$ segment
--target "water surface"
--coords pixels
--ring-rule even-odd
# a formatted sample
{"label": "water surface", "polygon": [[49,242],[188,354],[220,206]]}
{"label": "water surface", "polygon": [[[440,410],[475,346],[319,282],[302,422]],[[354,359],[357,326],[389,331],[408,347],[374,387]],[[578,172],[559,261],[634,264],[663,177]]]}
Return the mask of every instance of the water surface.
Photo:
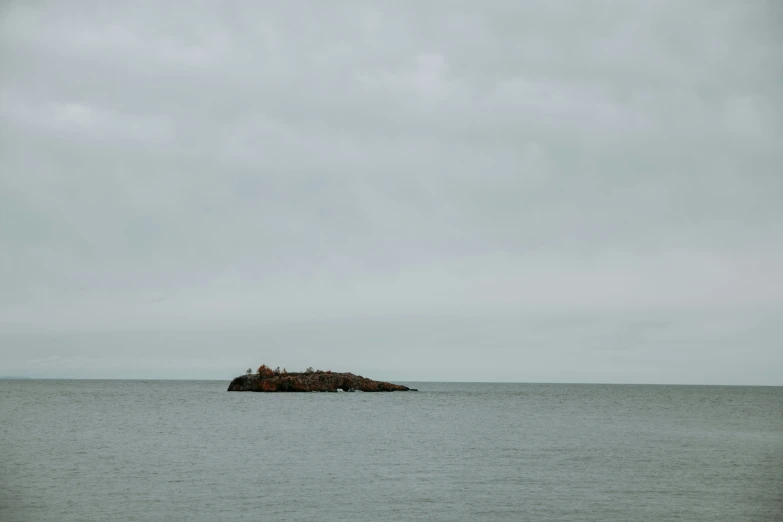
{"label": "water surface", "polygon": [[225,392],[228,381],[0,381],[0,521],[186,520],[190,522],[222,520],[362,521],[373,520],[490,521],[640,521],[783,521],[783,388],[753,387],[429,383],[405,383],[422,390],[418,393],[261,394]]}

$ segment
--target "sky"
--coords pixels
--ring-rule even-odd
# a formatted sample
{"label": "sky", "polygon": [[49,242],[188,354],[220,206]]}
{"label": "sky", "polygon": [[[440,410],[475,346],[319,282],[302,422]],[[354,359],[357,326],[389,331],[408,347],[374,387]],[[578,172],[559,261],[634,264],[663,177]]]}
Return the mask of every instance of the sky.
{"label": "sky", "polygon": [[730,384],[783,385],[783,4],[775,0],[546,1],[239,2],[107,2],[4,1],[0,16],[0,375],[85,378],[173,378],[228,379],[262,363],[293,369],[311,366],[396,380]]}

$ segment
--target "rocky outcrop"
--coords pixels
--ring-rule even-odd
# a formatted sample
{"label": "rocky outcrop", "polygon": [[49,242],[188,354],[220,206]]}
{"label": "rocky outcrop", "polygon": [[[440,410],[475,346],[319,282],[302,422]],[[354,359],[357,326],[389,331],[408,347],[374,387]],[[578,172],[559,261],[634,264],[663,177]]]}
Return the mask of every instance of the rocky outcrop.
{"label": "rocky outcrop", "polygon": [[349,373],[321,372],[303,373],[276,374],[269,376],[264,376],[257,374],[250,374],[237,377],[232,380],[227,391],[278,392],[326,392],[349,391],[376,392],[409,391],[418,391],[404,386],[386,382],[376,381]]}

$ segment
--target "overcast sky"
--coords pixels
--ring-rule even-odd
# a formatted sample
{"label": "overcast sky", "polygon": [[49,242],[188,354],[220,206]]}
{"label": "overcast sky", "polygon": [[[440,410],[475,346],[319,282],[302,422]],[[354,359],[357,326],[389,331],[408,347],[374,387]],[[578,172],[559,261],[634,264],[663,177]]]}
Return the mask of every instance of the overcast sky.
{"label": "overcast sky", "polygon": [[3,2],[0,23],[0,374],[78,377],[229,378],[260,362],[297,369],[312,365],[388,379],[761,384],[783,385],[783,5],[778,1],[587,1],[187,2],[77,2]]}

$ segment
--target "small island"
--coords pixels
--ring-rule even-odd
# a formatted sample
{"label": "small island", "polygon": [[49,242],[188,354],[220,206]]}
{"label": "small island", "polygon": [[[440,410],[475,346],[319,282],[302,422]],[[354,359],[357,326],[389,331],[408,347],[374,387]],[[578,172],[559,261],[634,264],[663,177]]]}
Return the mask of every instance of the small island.
{"label": "small island", "polygon": [[309,368],[302,372],[289,372],[281,368],[272,369],[263,363],[254,374],[249,368],[245,375],[239,376],[232,380],[227,391],[276,392],[351,392],[355,391],[370,392],[419,391],[405,386],[370,379],[350,373],[341,373],[329,371],[316,370]]}

